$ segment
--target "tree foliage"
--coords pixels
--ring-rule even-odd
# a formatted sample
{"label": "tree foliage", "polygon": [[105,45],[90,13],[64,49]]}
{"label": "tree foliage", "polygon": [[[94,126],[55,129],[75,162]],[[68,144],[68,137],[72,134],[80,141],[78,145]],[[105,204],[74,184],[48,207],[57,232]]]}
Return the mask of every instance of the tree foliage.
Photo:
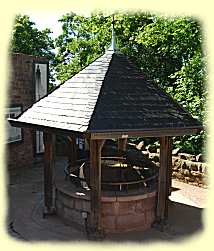
{"label": "tree foliage", "polygon": [[[59,20],[62,24],[63,33],[56,39],[56,45],[58,48],[58,52],[56,55],[56,59],[55,66],[56,64],[57,77],[63,82],[69,78],[98,57],[105,52],[110,45],[111,39],[111,32],[112,28],[111,24],[112,16],[101,12],[93,12],[90,17],[81,16],[74,13],[69,13],[65,15]],[[139,26],[143,26],[151,22],[151,15],[149,14],[142,13],[138,15],[119,14],[115,17],[117,21],[115,27],[117,38],[118,46],[122,52],[130,58],[136,61],[140,61],[141,55],[140,51],[142,47],[133,39],[137,34],[137,30]]]}
{"label": "tree foliage", "polygon": [[[138,36],[138,42],[144,45],[143,69],[156,80],[158,84],[162,87],[192,115],[206,125],[206,104],[207,90],[205,84],[207,79],[206,64],[206,58],[203,49],[203,38],[200,23],[196,20],[189,17],[169,19],[162,17],[155,17],[154,22],[148,25]],[[206,135],[203,130],[198,136],[191,136],[177,137],[174,141],[175,146],[180,147],[183,151],[198,154],[204,146],[205,136]]]}
{"label": "tree foliage", "polygon": [[[203,39],[200,22],[190,17],[168,18],[154,15],[150,13],[140,12],[136,14],[117,13],[116,17],[115,30],[118,47],[125,55],[136,63],[145,73],[151,77],[175,99],[193,115],[205,124],[206,98],[207,91],[205,87],[206,77],[206,58],[203,51]],[[58,54],[56,56],[56,65],[57,77],[63,82],[69,78],[106,51],[111,41],[111,19],[112,17],[101,12],[97,12],[88,17],[80,16],[70,12],[59,21],[63,23],[63,33],[57,38],[56,43],[59,48]],[[206,132],[202,131],[198,136],[191,136],[177,137],[174,142],[176,146],[187,152],[196,153],[201,152]]]}
{"label": "tree foliage", "polygon": [[29,55],[41,56],[47,58],[48,60],[52,60],[55,54],[51,51],[54,47],[54,41],[51,39],[50,34],[52,33],[50,29],[46,29],[41,31],[34,27],[35,23],[31,21],[30,20],[29,16],[25,15],[21,16],[23,15],[18,14],[15,18],[14,26],[13,27],[10,45],[10,50],[15,53],[21,53]]}
{"label": "tree foliage", "polygon": [[[149,13],[142,12],[134,13],[121,13],[115,14],[115,31],[118,47],[127,57],[133,61],[150,77],[193,115],[206,125],[206,101],[207,91],[205,87],[207,73],[206,72],[206,58],[203,48],[203,40],[201,23],[191,17],[184,17],[168,18]],[[94,60],[105,52],[110,45],[112,28],[111,24],[112,16],[103,12],[96,11],[88,17],[76,14],[72,12],[62,16],[59,21],[62,25],[62,34],[56,38],[55,45],[58,49],[54,59],[53,64],[57,79],[64,82]],[[50,30],[39,31],[31,26],[35,24],[30,21],[28,16],[22,16],[18,15],[16,19],[11,46],[11,51],[29,54],[46,56],[47,59],[52,58],[53,41],[49,38]],[[174,141],[176,146],[180,147],[185,152],[197,153],[201,152],[204,140],[206,134],[203,130],[198,136],[191,136],[177,137]]]}
{"label": "tree foliage", "polygon": [[53,51],[54,47],[54,42],[52,38],[51,40],[50,34],[52,33],[50,29],[39,30],[35,27],[35,23],[31,21],[29,16],[27,15],[22,15],[18,14],[15,18],[11,36],[10,45],[10,51],[14,52],[15,53],[21,53],[29,55],[40,56],[45,58],[50,61],[49,62],[50,70],[50,74],[49,78],[52,83],[54,81],[53,72],[53,67],[52,65],[55,55]]}
{"label": "tree foliage", "polygon": [[[58,52],[56,55],[56,62],[55,62],[57,78],[62,82],[63,82],[78,72],[85,66],[94,60],[104,52],[106,48],[106,42],[110,41],[110,24],[110,18],[101,13],[93,14],[89,17],[79,16],[74,13],[70,13],[65,15],[59,20],[62,24],[63,33],[56,40],[56,45],[58,48]],[[105,36],[107,37],[105,40]]]}

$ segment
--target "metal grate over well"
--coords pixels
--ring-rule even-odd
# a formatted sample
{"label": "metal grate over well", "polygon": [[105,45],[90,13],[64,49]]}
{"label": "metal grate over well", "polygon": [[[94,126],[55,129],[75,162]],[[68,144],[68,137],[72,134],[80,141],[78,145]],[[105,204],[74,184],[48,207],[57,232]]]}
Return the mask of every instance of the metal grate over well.
{"label": "metal grate over well", "polygon": [[[122,157],[101,157],[101,168],[102,172],[101,179],[101,186],[103,191],[109,190],[110,191],[117,191],[133,189],[142,189],[149,186],[158,176],[158,167],[150,161],[137,163],[129,157],[128,158]],[[90,190],[90,160],[85,160],[81,165],[75,166],[69,165],[65,168],[66,178],[69,178],[71,182],[75,184],[77,187],[80,186],[86,189]]]}

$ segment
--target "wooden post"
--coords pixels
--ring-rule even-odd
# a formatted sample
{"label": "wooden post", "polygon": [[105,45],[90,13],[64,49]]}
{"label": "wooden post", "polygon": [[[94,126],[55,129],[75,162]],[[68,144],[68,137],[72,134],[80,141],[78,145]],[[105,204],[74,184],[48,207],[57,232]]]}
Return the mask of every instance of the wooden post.
{"label": "wooden post", "polygon": [[69,136],[68,140],[69,138],[69,147],[68,160],[69,164],[74,165],[75,165],[75,163],[77,159],[77,151],[76,138],[72,138],[74,137],[70,138]]}
{"label": "wooden post", "polygon": [[167,174],[166,182],[167,180],[166,188],[167,186],[166,197],[166,202],[165,211],[164,220],[167,221],[168,217],[168,198],[171,194],[172,178],[172,139],[171,137],[167,137],[167,150],[166,148],[167,152],[167,172],[166,176]]}
{"label": "wooden post", "polygon": [[101,140],[91,140],[90,143],[90,180],[91,200],[91,235],[102,235],[101,216],[101,150],[103,145],[105,141]]}
{"label": "wooden post", "polygon": [[126,138],[120,138],[118,144],[118,150],[121,151],[125,151],[126,150],[126,146],[127,140]]}
{"label": "wooden post", "polygon": [[168,143],[169,147],[168,152],[168,196],[172,195],[171,194],[172,180],[172,155],[173,145],[172,147],[173,143],[172,145],[173,142],[172,137],[168,137]]}
{"label": "wooden post", "polygon": [[52,206],[53,204],[52,191],[52,178],[53,160],[53,144],[52,146],[53,139],[52,134],[46,133],[44,133],[44,195],[45,209],[43,213],[43,216],[50,214],[53,214],[53,210]]}
{"label": "wooden post", "polygon": [[172,156],[171,137],[165,136],[167,137],[161,137],[160,140],[160,163],[159,174],[158,193],[156,214],[156,216],[157,221],[156,222],[157,225],[155,227],[161,229],[159,230],[163,231],[163,228],[167,225],[166,223],[168,216],[168,204],[169,188],[171,177],[170,179],[171,170]]}

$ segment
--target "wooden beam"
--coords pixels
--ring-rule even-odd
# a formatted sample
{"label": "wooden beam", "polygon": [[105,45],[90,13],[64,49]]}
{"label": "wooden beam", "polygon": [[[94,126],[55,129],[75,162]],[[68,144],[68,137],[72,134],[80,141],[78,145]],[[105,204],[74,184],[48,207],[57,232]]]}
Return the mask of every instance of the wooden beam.
{"label": "wooden beam", "polygon": [[105,141],[101,140],[91,140],[90,143],[90,180],[91,200],[91,226],[92,232],[100,232],[102,231],[101,220],[101,150],[103,145]]}
{"label": "wooden beam", "polygon": [[80,138],[93,139],[102,139],[123,138],[127,138],[150,137],[174,136],[193,135],[198,133],[202,130],[204,129],[202,125],[192,127],[168,128],[154,129],[148,128],[137,130],[115,131],[111,130],[97,132],[95,131],[90,131],[80,132],[72,131],[67,129],[63,129],[46,126],[39,125],[25,122],[22,122],[17,119],[14,119],[8,118],[8,122],[12,125],[10,126],[33,129],[37,131],[41,131],[54,134],[65,135],[67,136],[72,135],[72,137]]}
{"label": "wooden beam", "polygon": [[175,136],[192,135],[197,134],[203,128],[199,126],[198,127],[190,128],[186,127],[182,128],[173,128],[153,129],[144,129],[140,130],[120,131],[113,131],[95,132],[91,132],[91,139],[103,139],[122,138],[129,138],[148,137],[156,137],[171,136]]}
{"label": "wooden beam", "polygon": [[159,175],[158,192],[157,205],[157,209],[156,213],[157,221],[162,222],[163,222],[167,221],[168,215],[168,203],[169,189],[171,177],[170,176],[171,172],[172,154],[172,150],[171,141],[172,143],[171,137],[161,137],[160,140],[160,162]]}
{"label": "wooden beam", "polygon": [[52,193],[52,178],[53,160],[53,148],[52,144],[53,140],[52,134],[44,133],[44,200],[47,213],[50,212],[51,212],[51,208],[53,204]]}

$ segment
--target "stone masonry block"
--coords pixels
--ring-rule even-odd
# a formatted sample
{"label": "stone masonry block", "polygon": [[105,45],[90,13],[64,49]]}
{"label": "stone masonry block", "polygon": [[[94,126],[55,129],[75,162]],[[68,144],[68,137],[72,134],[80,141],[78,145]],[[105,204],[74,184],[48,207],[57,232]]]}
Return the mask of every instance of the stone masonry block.
{"label": "stone masonry block", "polygon": [[64,206],[72,208],[74,207],[74,198],[73,198],[70,196],[61,192],[59,192],[59,196],[58,194],[59,199]]}
{"label": "stone masonry block", "polygon": [[135,201],[135,212],[138,213],[142,213],[146,211],[145,207],[146,205],[146,200],[138,200],[140,201]]}
{"label": "stone masonry block", "polygon": [[196,162],[192,162],[191,161],[190,168],[192,171],[196,171],[200,170],[200,168],[201,164]]}
{"label": "stone masonry block", "polygon": [[145,213],[135,213],[134,216],[134,221],[133,222],[134,226],[140,226],[146,223],[146,220]]}
{"label": "stone masonry block", "polygon": [[78,198],[75,198],[74,203],[74,208],[79,211],[82,211],[82,200]]}
{"label": "stone masonry block", "polygon": [[91,212],[91,208],[90,201],[88,200],[82,200],[82,211],[87,212],[91,213],[89,212]]}
{"label": "stone masonry block", "polygon": [[62,218],[68,221],[69,222],[74,223],[78,225],[85,225],[85,221],[82,217],[82,212],[78,211],[74,209],[69,209],[71,208],[64,207]]}
{"label": "stone masonry block", "polygon": [[[116,229],[115,228],[115,220],[116,222],[115,216],[106,216],[102,218],[103,222],[102,223],[102,227],[107,230],[107,229],[110,230]],[[106,231],[108,232],[110,231]]]}
{"label": "stone masonry block", "polygon": [[119,215],[131,214],[132,213],[135,211],[135,203],[131,202],[133,201],[128,201],[126,202],[119,202]]}
{"label": "stone masonry block", "polygon": [[112,197],[114,196],[109,197],[107,196],[102,196],[101,199],[102,202],[116,202],[117,198],[116,196]]}
{"label": "stone masonry block", "polygon": [[156,197],[151,197],[153,198],[149,198],[145,200],[136,201],[135,204],[135,211],[138,212],[144,212],[151,209],[155,208],[156,204]]}
{"label": "stone masonry block", "polygon": [[154,221],[155,217],[155,210],[148,210],[147,212],[146,210],[145,216],[147,224],[148,223],[152,223]]}
{"label": "stone masonry block", "polygon": [[131,228],[132,224],[133,226],[134,219],[134,215],[132,214],[128,214],[130,215],[121,215],[116,218],[116,229]]}
{"label": "stone masonry block", "polygon": [[101,206],[102,210],[102,214],[105,215],[117,215],[119,211],[119,202],[110,203],[106,202],[102,202]]}

